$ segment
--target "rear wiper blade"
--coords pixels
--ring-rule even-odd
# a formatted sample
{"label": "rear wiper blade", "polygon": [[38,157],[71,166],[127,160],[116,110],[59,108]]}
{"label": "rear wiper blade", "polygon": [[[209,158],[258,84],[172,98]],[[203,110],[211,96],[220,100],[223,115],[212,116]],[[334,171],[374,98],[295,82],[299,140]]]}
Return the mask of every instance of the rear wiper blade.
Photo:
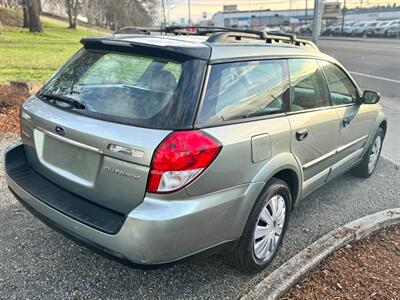
{"label": "rear wiper blade", "polygon": [[69,104],[75,108],[80,109],[84,109],[86,108],[84,104],[75,99],[65,96],[57,94],[41,94],[40,96],[44,97],[45,98],[52,99],[56,101],[63,102]]}

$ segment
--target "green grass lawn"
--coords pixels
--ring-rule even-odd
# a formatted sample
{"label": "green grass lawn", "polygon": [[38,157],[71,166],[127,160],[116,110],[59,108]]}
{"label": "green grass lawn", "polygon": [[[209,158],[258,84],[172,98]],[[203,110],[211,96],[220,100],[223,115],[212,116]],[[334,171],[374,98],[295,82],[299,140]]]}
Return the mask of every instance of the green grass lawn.
{"label": "green grass lawn", "polygon": [[[84,28],[80,28],[76,30],[68,29],[66,23],[59,21],[46,18],[42,18],[43,33],[31,33],[25,29],[3,25],[3,29],[0,35],[0,84],[8,83],[13,80],[22,80],[40,84],[45,82],[69,57],[81,47],[80,40],[84,36],[103,35],[104,31],[99,33],[98,31]],[[13,11],[0,8],[0,13],[14,16],[20,19],[20,15]]]}

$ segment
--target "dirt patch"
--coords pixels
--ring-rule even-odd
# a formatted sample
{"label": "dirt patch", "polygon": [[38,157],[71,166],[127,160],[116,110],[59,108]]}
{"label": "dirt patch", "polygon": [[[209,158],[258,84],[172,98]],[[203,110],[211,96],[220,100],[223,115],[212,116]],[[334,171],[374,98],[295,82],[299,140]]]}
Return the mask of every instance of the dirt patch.
{"label": "dirt patch", "polygon": [[20,11],[10,9],[0,8],[0,23],[4,26],[9,26],[18,27],[22,25],[22,12]]}
{"label": "dirt patch", "polygon": [[28,92],[19,90],[11,87],[7,85],[0,85],[0,132],[10,132],[19,133],[19,109],[21,105],[30,95]]}
{"label": "dirt patch", "polygon": [[373,234],[362,240],[353,243],[336,252],[325,260],[318,268],[310,272],[303,281],[290,290],[286,296],[282,298],[286,300],[293,299],[400,299],[400,225],[396,225]]}

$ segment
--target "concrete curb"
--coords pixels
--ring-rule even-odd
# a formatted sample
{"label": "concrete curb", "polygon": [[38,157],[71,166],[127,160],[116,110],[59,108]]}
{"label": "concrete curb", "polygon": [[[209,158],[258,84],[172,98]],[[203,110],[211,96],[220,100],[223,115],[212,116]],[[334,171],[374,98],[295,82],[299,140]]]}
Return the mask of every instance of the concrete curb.
{"label": "concrete curb", "polygon": [[361,239],[366,236],[375,231],[386,227],[392,225],[400,223],[400,208],[396,208],[387,210],[363,217],[340,227],[332,231],[315,242],[293,257],[277,269],[264,279],[251,291],[242,297],[241,300],[260,299],[264,299],[273,300],[278,299],[283,295],[310,271],[314,268],[329,255],[335,251],[352,242]]}

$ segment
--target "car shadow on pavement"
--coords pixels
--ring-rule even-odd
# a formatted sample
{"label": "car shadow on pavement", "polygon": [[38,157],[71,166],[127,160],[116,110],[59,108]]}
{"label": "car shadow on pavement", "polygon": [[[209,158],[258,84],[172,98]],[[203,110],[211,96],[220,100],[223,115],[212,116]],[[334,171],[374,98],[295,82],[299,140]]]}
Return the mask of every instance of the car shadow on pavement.
{"label": "car shadow on pavement", "polygon": [[308,245],[338,226],[365,215],[375,212],[400,206],[400,168],[382,158],[374,175],[366,180],[356,178],[348,174],[339,177],[326,185],[302,201],[292,213],[288,229],[280,252],[273,262],[264,272],[252,276],[241,273],[227,263],[222,254],[186,262],[166,269],[146,270],[133,269],[101,256],[83,247],[77,245],[47,227],[28,213],[12,197],[5,187],[4,178],[0,178],[0,218],[1,222],[0,239],[0,298],[111,298],[115,299],[126,298],[223,298],[237,298],[251,288],[272,271]]}

